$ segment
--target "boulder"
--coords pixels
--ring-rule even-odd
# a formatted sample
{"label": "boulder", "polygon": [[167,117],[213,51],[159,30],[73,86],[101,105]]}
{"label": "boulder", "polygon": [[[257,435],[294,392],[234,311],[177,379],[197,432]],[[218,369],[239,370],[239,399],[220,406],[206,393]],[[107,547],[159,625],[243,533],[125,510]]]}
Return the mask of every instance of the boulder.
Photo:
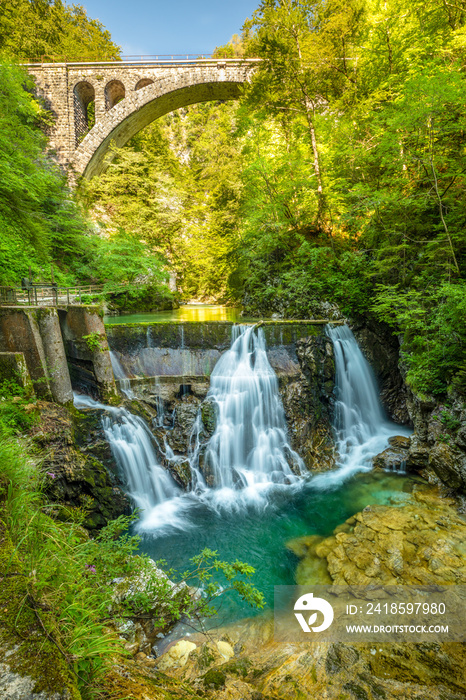
{"label": "boulder", "polygon": [[466,454],[462,451],[445,443],[439,442],[430,451],[428,464],[442,481],[449,487],[463,491],[466,491]]}
{"label": "boulder", "polygon": [[411,441],[409,437],[398,435],[400,436],[393,436],[388,439],[388,442],[391,447],[395,449],[406,450],[410,448]]}
{"label": "boulder", "polygon": [[375,456],[372,460],[374,468],[382,469],[386,471],[393,471],[402,472],[406,471],[406,467],[410,442],[409,438],[402,436],[394,436],[388,439],[389,447],[382,452]]}
{"label": "boulder", "polygon": [[157,660],[157,669],[160,671],[164,671],[170,669],[180,668],[186,665],[190,654],[196,648],[196,644],[193,643],[186,640],[181,640],[170,647],[168,651]]}
{"label": "boulder", "polygon": [[168,462],[168,470],[174,479],[182,488],[187,489],[191,482],[192,476],[190,463],[188,458],[179,457],[175,457],[175,459]]}

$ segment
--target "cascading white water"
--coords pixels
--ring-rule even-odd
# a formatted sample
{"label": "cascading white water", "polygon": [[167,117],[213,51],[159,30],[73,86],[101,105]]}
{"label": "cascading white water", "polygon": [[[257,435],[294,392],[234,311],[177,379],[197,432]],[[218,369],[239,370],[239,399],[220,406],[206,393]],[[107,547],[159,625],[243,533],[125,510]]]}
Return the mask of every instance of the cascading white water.
{"label": "cascading white water", "polygon": [[125,394],[127,398],[132,399],[134,398],[134,393],[131,388],[130,380],[127,376],[123,367],[115,352],[111,351],[109,352],[112,366],[113,373],[116,381],[118,381],[120,389]]}
{"label": "cascading white water", "polygon": [[[263,331],[252,326],[233,326],[231,348],[222,355],[212,373],[208,398],[215,405],[217,415],[216,428],[206,447],[202,471],[199,466],[203,425],[200,412],[194,424],[189,449],[192,478],[192,493],[183,493],[166,470],[159,464],[153,442],[154,438],[145,422],[123,409],[104,406],[87,397],[75,395],[76,406],[106,409],[102,419],[105,433],[115,458],[127,481],[129,493],[142,512],[139,528],[150,532],[167,525],[184,528],[190,525],[185,513],[200,503],[212,509],[236,509],[246,505],[265,506],[268,502],[267,494],[270,490],[304,483],[301,477],[306,473],[300,456],[289,446],[284,412],[278,389],[277,377],[268,361]],[[336,373],[336,397],[334,427],[338,454],[338,469],[314,476],[308,482],[311,487],[326,489],[337,486],[354,473],[372,467],[371,458],[386,448],[388,437],[398,434],[409,435],[408,430],[387,421],[379,401],[377,387],[371,368],[364,358],[350,329],[346,325],[327,329],[334,346]],[[181,460],[165,442],[163,455],[170,464]],[[124,370],[114,355],[112,360],[116,376],[123,380]],[[158,426],[163,423],[163,411],[157,407]]]}
{"label": "cascading white water", "polygon": [[299,456],[291,448],[288,442],[286,424],[276,376],[267,359],[263,329],[256,330],[251,326],[234,326],[232,333],[232,346],[220,359],[211,374],[211,383],[208,397],[214,401],[217,408],[217,426],[208,444],[205,455],[206,470],[212,470],[214,488],[240,489],[269,484],[284,484],[294,482],[302,471],[303,463]]}
{"label": "cascading white water", "polygon": [[101,409],[106,412],[102,417],[102,423],[105,434],[116,462],[127,482],[127,490],[137,507],[146,513],[150,511],[156,506],[178,495],[180,491],[171,476],[159,463],[153,443],[153,437],[148,427],[141,418],[137,417],[122,408],[116,408],[103,405],[86,396],[75,394],[74,401],[76,407]]}
{"label": "cascading white water", "polygon": [[333,342],[336,372],[335,387],[336,399],[334,415],[334,427],[336,439],[336,448],[339,455],[338,464],[339,468],[335,471],[316,476],[312,483],[317,487],[338,484],[353,473],[372,467],[371,458],[386,449],[388,437],[395,435],[409,435],[410,431],[387,420],[379,399],[377,384],[372,369],[364,357],[350,328],[345,325],[327,328],[328,336]]}

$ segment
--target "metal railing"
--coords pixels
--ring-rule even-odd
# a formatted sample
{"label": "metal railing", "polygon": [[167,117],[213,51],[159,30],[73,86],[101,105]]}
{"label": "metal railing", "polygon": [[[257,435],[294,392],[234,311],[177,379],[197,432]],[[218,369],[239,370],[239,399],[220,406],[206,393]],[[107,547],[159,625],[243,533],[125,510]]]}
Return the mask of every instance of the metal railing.
{"label": "metal railing", "polygon": [[28,59],[26,65],[30,65],[65,64],[73,66],[90,65],[143,65],[147,64],[164,65],[181,65],[221,61],[219,62],[244,63],[258,62],[262,59],[257,58],[225,57],[205,53],[203,54],[139,55],[127,55],[119,57],[92,57],[76,59],[65,56],[57,56],[45,55],[36,58]]}
{"label": "metal railing", "polygon": [[[91,296],[103,294],[104,289],[104,285],[93,285],[75,286],[67,287],[55,285],[37,285],[33,284],[29,288],[25,288],[12,286],[0,286],[0,306],[56,306],[83,303],[83,297],[86,302],[86,296]],[[126,289],[129,285],[118,285],[107,291],[114,292]]]}

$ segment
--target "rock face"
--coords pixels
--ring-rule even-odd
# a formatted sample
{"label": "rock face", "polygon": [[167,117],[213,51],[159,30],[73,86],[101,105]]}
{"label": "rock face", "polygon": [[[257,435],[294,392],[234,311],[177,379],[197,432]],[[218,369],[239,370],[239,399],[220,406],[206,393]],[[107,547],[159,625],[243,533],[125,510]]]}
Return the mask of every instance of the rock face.
{"label": "rock face", "polygon": [[[372,366],[379,383],[381,400],[389,415],[395,422],[413,425],[414,431],[406,457],[407,470],[420,472],[433,483],[443,483],[447,488],[466,493],[466,406],[462,398],[451,394],[448,401],[431,396],[416,395],[405,382],[406,368],[400,355],[400,344],[403,340],[394,335],[385,325],[365,320],[352,320],[352,329],[364,354]],[[390,450],[376,457],[373,464],[385,469],[390,461],[397,465],[404,454],[400,453],[399,457]]]}
{"label": "rock face", "polygon": [[303,459],[307,468],[321,470],[335,466],[334,440],[331,422],[332,398],[334,387],[335,370],[333,346],[324,333],[299,340],[296,344],[296,352],[298,363],[295,372],[289,376],[279,376],[280,392],[286,416],[291,445]]}
{"label": "rock face", "polygon": [[117,474],[110,470],[114,463],[107,443],[101,429],[100,420],[89,414],[75,414],[66,408],[47,402],[40,402],[41,422],[33,431],[33,442],[44,453],[43,466],[46,478],[46,492],[52,501],[66,507],[85,507],[90,512],[83,524],[90,530],[98,529],[125,512],[129,512],[130,504],[122,489],[122,485]]}
{"label": "rock face", "polygon": [[433,483],[442,483],[448,488],[466,494],[466,408],[460,399],[452,400],[448,405],[431,397],[420,397],[411,393],[407,404],[414,424],[414,434],[412,438],[407,460],[408,469],[412,471],[419,471]]}
{"label": "rock face", "polygon": [[455,489],[466,491],[466,453],[457,447],[451,447],[447,444],[443,443],[436,443],[430,452],[428,464],[442,481]]}
{"label": "rock face", "polygon": [[406,468],[410,445],[410,439],[403,436],[393,436],[388,439],[389,447],[381,453],[372,458],[374,468],[382,469],[387,471],[404,472]]}

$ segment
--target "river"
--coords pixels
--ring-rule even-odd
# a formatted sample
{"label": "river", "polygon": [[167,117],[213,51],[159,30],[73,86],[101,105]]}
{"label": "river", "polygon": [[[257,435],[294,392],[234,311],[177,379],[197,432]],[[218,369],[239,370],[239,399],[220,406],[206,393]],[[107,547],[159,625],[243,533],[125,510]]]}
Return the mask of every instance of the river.
{"label": "river", "polygon": [[[194,447],[189,456],[193,475],[190,492],[183,492],[158,462],[149,428],[141,419],[120,408],[108,409],[102,420],[105,433],[119,467],[126,476],[128,492],[142,513],[135,529],[141,536],[141,551],[179,571],[189,570],[191,558],[207,547],[218,552],[219,559],[246,561],[257,570],[251,582],[264,593],[268,605],[272,605],[274,585],[294,584],[297,558],[286,546],[289,540],[306,535],[329,535],[335,527],[370,503],[388,504],[404,501],[416,480],[408,475],[372,470],[372,457],[386,448],[389,436],[410,434],[408,430],[388,421],[380,404],[375,379],[348,326],[329,328],[328,335],[334,346],[336,369],[334,430],[339,457],[336,470],[319,473],[306,472],[299,457],[288,444],[287,430],[276,378],[267,358],[263,331],[249,326],[233,326],[231,349],[223,354],[212,373],[208,397],[217,407],[217,424],[206,448],[204,465],[200,468]],[[223,597],[215,624],[221,624],[252,613],[235,593]],[[77,407],[104,407],[84,397],[76,397]],[[205,479],[206,469],[212,476],[208,485]]]}

